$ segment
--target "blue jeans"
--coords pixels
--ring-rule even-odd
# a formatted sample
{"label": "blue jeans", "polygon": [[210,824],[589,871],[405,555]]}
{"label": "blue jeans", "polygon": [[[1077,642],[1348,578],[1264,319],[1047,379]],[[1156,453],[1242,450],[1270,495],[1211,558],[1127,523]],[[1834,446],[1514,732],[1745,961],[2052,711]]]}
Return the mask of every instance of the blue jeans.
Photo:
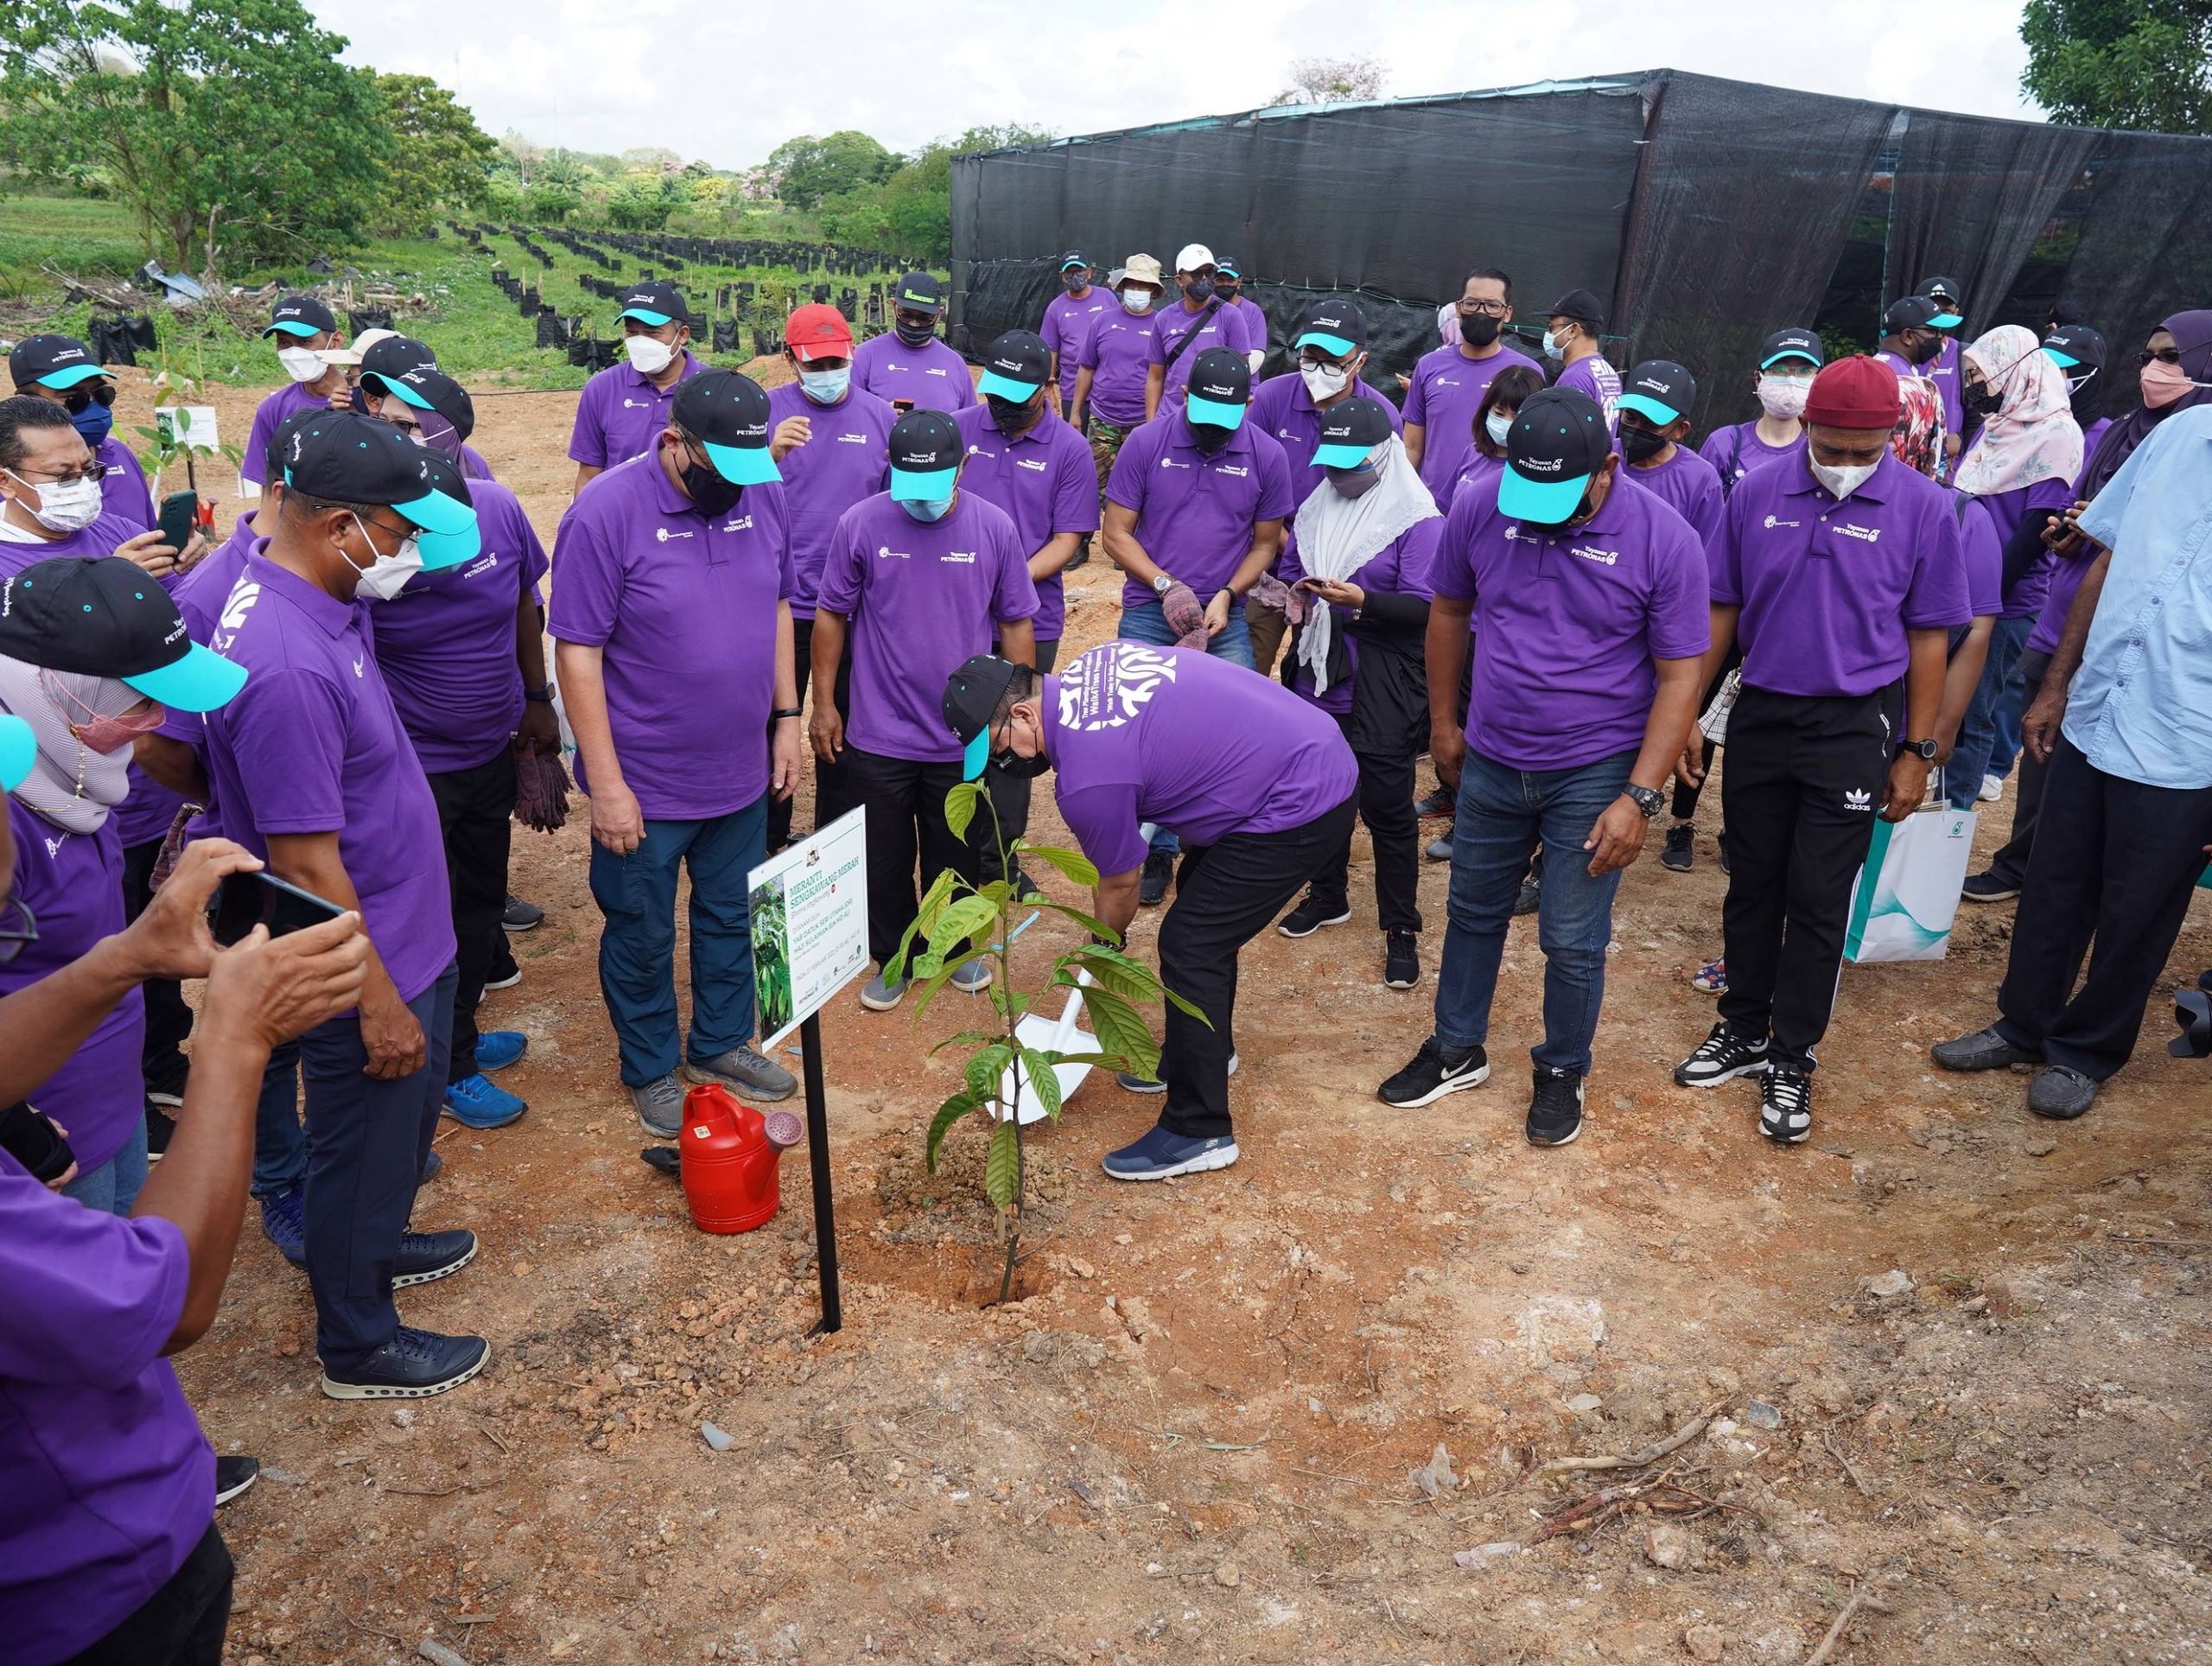
{"label": "blue jeans", "polygon": [[[1162,604],[1156,601],[1134,605],[1125,603],[1116,633],[1118,639],[1164,647],[1173,646],[1179,639],[1166,620]],[[1206,652],[1256,672],[1256,663],[1242,602],[1233,599],[1228,626],[1208,642]],[[1180,852],[1179,839],[1173,832],[1160,829],[1151,836],[1150,850],[1173,856]]]}
{"label": "blue jeans", "polygon": [[679,1064],[678,1015],[674,982],[675,906],[679,868],[688,866],[691,885],[689,914],[693,1014],[688,1056],[702,1062],[752,1041],[756,1022],[747,875],[765,860],[768,796],[765,794],[741,811],[703,821],[645,821],[644,840],[632,854],[619,856],[594,842],[590,850],[589,886],[604,917],[599,963],[602,992],[616,1035],[622,1082],[639,1087],[675,1072]]}
{"label": "blue jeans", "polygon": [[83,1173],[62,1188],[63,1194],[95,1211],[128,1218],[147,1178],[149,1163],[145,1122],[143,1114],[135,1130],[116,1154],[97,1169]]}
{"label": "blue jeans", "polygon": [[[1984,776],[2008,772],[2018,751],[2024,680],[2018,672],[2018,659],[2036,624],[2034,616],[2014,619],[2000,618],[1993,621],[1984,670],[1962,719],[1953,756],[1945,767],[1946,793],[1954,810],[1973,809]],[[2009,743],[2005,735],[2007,707],[2011,723]]]}
{"label": "blue jeans", "polygon": [[1446,931],[1435,1004],[1435,1034],[1453,1050],[1484,1045],[1506,934],[1531,854],[1541,844],[1539,941],[1546,957],[1543,1008],[1545,1039],[1531,1053],[1536,1065],[1587,1073],[1602,998],[1611,904],[1621,874],[1592,877],[1584,844],[1600,814],[1622,794],[1637,753],[1628,749],[1575,768],[1545,772],[1515,771],[1470,751],[1464,757],[1453,827]]}

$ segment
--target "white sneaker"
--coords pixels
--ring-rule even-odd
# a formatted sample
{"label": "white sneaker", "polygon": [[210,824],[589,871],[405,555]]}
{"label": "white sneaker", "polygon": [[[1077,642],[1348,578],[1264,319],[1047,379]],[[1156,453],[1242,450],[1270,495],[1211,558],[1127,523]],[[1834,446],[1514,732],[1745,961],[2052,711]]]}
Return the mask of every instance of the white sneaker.
{"label": "white sneaker", "polygon": [[1996,775],[1985,774],[1977,794],[1978,803],[1995,803],[2001,799],[2004,788],[2004,779]]}

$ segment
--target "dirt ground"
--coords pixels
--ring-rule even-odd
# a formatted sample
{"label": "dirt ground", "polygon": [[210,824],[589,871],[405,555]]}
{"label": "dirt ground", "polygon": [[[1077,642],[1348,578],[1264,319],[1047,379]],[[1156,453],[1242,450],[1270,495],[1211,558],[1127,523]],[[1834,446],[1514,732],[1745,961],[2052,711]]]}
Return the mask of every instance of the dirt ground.
{"label": "dirt ground", "polygon": [[[847,1324],[817,1339],[804,1153],[774,1224],[737,1239],[693,1231],[676,1186],[642,1163],[595,986],[584,817],[552,839],[518,832],[514,886],[549,915],[518,947],[524,982],[487,1001],[486,1023],[527,1031],[531,1052],[505,1079],[533,1108],[505,1130],[448,1130],[417,1224],[474,1228],[484,1250],[462,1276],[404,1295],[410,1320],[493,1339],[484,1378],[453,1396],[399,1410],[319,1396],[305,1284],[249,1229],[219,1325],[181,1370],[218,1448],[259,1454],[264,1482],[222,1517],[240,1569],[229,1659],[245,1665],[410,1661],[426,1637],[468,1662],[844,1662],[2195,1661],[2211,1654],[2212,1064],[2171,1060],[2162,991],[2133,1063],[2082,1122],[2045,1126],[2025,1114],[2023,1077],[1942,1078],[1924,1049],[1987,1016],[2012,911],[1970,907],[1944,964],[1847,969],[1824,1059],[1813,1142],[1777,1151],[1756,1135],[1754,1088],[1679,1091],[1668,1071],[1712,1021],[1688,973],[1718,948],[1713,804],[1693,874],[1639,862],[1623,887],[1586,1137],[1566,1150],[1535,1150],[1520,1135],[1541,974],[1533,920],[1516,925],[1494,1027],[1494,1081],[1423,1112],[1391,1112],[1372,1093],[1426,1033],[1433,988],[1385,989],[1361,848],[1353,925],[1294,944],[1268,933],[1245,953],[1235,1098],[1245,1159],[1230,1172],[1154,1187],[1115,1186],[1096,1160],[1147,1126],[1157,1107],[1095,1078],[1034,1146],[1046,1189],[1012,1306],[984,1309],[997,1267],[960,1134],[938,1183],[918,1173],[922,1120],[953,1077],[924,1046],[963,1022],[951,995],[926,1021],[864,1013],[849,991],[824,1015]],[[570,395],[486,397],[477,442],[550,537],[566,493]],[[1070,584],[1071,640],[1108,633],[1115,588],[1096,562]],[[1713,1418],[1649,1468],[1556,1473],[1551,1459],[1641,1452]],[[2212,964],[2212,901],[2199,902],[2165,983]],[[1442,932],[1444,873],[1423,880],[1431,971]],[[242,436],[251,397],[216,395],[226,432]],[[1021,948],[1039,965],[1056,929],[1041,921]],[[1984,848],[2009,822],[2009,802],[1985,809]],[[1038,836],[1063,831],[1040,791]]]}

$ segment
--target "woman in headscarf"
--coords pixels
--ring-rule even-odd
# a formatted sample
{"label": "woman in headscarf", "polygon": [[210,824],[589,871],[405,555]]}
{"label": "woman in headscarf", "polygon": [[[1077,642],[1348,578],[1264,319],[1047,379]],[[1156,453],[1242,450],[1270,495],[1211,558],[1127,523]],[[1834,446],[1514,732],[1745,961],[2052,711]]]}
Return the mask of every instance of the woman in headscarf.
{"label": "woman in headscarf", "polygon": [[1954,472],[1954,484],[1987,512],[1999,540],[2002,604],[1979,683],[1968,707],[1945,777],[1950,804],[1961,811],[1996,795],[2018,751],[2018,722],[2025,706],[2016,665],[2049,590],[2050,562],[2042,535],[2045,524],[2067,506],[2082,464],[2082,442],[2064,371],[2024,326],[2002,326],[1985,333],[1962,353],[1962,404],[1970,422],[1980,419]]}
{"label": "woman in headscarf", "polygon": [[[1427,747],[1429,727],[1424,645],[1430,602],[1429,572],[1444,522],[1379,402],[1356,397],[1329,413],[1313,461],[1326,476],[1299,508],[1298,588],[1313,603],[1284,660],[1283,681],[1338,718],[1358,764],[1360,817],[1367,823],[1374,850],[1377,921],[1385,936],[1384,982],[1393,989],[1409,989],[1419,981],[1418,826],[1413,798],[1414,761]],[[1350,830],[1342,848],[1314,878],[1306,897],[1279,925],[1281,934],[1296,938],[1349,920]]]}

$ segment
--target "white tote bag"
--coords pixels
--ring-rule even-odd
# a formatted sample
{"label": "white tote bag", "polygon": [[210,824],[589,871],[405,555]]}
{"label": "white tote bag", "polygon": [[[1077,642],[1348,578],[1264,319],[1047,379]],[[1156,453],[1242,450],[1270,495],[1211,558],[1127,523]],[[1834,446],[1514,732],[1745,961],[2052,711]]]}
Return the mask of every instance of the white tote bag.
{"label": "white tote bag", "polygon": [[1918,811],[1896,823],[1877,819],[1872,847],[1854,887],[1845,951],[1847,960],[1854,963],[1943,959],[1969,865],[1977,821],[1975,811],[1958,811],[1940,804]]}

